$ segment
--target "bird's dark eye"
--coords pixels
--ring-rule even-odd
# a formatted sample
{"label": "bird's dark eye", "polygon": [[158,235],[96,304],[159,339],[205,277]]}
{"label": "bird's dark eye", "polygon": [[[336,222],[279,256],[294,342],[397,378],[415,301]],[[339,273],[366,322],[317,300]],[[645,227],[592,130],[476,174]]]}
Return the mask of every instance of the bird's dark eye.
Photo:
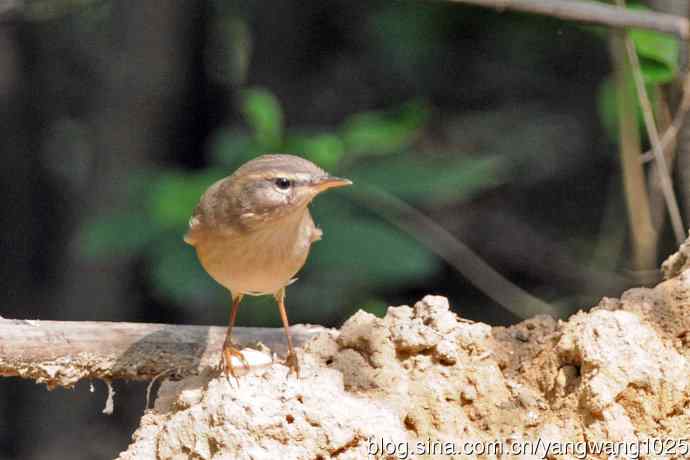
{"label": "bird's dark eye", "polygon": [[291,181],[286,178],[283,177],[275,179],[275,183],[278,188],[284,190],[288,189],[291,185]]}

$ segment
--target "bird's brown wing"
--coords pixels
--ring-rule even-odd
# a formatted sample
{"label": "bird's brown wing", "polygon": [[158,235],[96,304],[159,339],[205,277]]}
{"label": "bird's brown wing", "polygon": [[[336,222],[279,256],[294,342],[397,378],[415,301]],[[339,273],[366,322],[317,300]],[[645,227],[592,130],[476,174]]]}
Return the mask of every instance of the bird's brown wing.
{"label": "bird's brown wing", "polygon": [[201,197],[199,202],[195,208],[189,222],[189,228],[183,240],[194,247],[204,235],[209,228],[213,228],[225,220],[223,212],[223,203],[225,198],[228,194],[225,190],[229,184],[229,176],[217,181],[209,187]]}

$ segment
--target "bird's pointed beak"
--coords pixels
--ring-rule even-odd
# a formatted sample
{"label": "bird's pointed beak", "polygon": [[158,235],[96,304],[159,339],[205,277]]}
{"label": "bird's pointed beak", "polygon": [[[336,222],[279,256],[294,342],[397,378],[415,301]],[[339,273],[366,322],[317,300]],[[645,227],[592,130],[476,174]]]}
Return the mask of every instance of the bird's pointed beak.
{"label": "bird's pointed beak", "polygon": [[312,182],[312,188],[318,193],[319,193],[332,188],[337,188],[352,185],[352,181],[346,179],[333,176],[323,176],[316,179]]}

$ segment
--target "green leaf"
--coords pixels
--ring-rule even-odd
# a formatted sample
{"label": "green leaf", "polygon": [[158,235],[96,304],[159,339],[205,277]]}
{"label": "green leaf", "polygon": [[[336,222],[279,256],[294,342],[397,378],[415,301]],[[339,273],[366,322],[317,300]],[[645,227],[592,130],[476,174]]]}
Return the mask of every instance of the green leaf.
{"label": "green leaf", "polygon": [[642,73],[647,84],[663,84],[673,81],[678,72],[679,44],[676,38],[662,33],[646,30],[634,29],[630,31],[630,36],[635,46],[639,56]]}
{"label": "green leaf", "polygon": [[[679,41],[673,36],[645,29],[631,29],[629,34],[634,44],[640,60],[641,68],[646,84],[662,84],[670,82],[676,77],[678,71],[679,59]],[[627,7],[632,10],[645,11],[651,11],[651,9],[641,4],[632,4]]]}
{"label": "green leaf", "polygon": [[418,203],[429,202],[435,203],[466,199],[485,189],[495,187],[503,181],[502,164],[497,158],[487,157],[458,160],[450,163],[446,161],[441,163],[410,158],[389,158],[382,161],[370,161],[347,174],[355,184],[369,185],[382,188],[400,198]]}
{"label": "green leaf", "polygon": [[275,150],[279,148],[283,139],[283,112],[280,104],[276,97],[266,89],[258,88],[253,88],[242,91],[242,100],[241,109],[246,121],[253,130],[255,139],[260,146],[262,150]]}
{"label": "green leaf", "polygon": [[419,243],[385,223],[363,218],[344,220],[335,215],[331,215],[330,219],[325,217],[318,220],[324,231],[326,243],[317,243],[312,249],[309,262],[312,268],[318,267],[318,271],[329,271],[333,279],[353,278],[359,282],[367,281],[368,285],[389,286],[400,285],[410,281],[423,279],[437,271],[440,265],[439,260]]}
{"label": "green leaf", "polygon": [[394,113],[378,112],[366,112],[354,115],[348,118],[341,129],[341,133],[345,143],[345,147],[348,153],[363,154],[384,154],[399,151],[409,144],[429,117],[429,108],[424,104],[416,101],[405,104],[401,109]]}

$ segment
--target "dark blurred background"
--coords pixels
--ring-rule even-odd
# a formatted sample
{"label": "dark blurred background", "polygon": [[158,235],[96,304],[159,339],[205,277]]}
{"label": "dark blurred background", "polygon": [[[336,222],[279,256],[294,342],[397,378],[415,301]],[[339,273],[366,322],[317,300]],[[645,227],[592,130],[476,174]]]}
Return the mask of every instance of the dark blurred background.
{"label": "dark blurred background", "polygon": [[[448,296],[455,311],[464,317],[501,326],[519,321],[524,301],[498,303],[473,259],[438,243],[415,222],[419,215],[401,214],[375,198],[384,192],[419,210],[517,287],[546,303],[562,317],[643,281],[633,263],[618,149],[607,30],[547,18],[497,12],[442,2],[400,1],[310,1],[248,2],[55,0],[0,2],[0,214],[4,231],[0,244],[1,316],[26,319],[128,321],[226,325],[229,306],[227,294],[202,271],[191,248],[181,241],[191,212],[204,188],[261,152],[278,151],[303,155],[333,173],[354,179],[355,187],[326,194],[314,203],[312,212],[324,235],[286,298],[291,321],[337,326],[360,307],[381,316],[389,304],[412,304],[427,292]],[[0,459],[112,458],[125,449],[144,409],[145,383],[116,382],[115,415],[103,416],[104,390],[101,381],[51,392],[26,380],[6,379],[0,382]],[[672,86],[679,72],[678,44],[669,37],[653,36],[672,51],[641,56],[664,75],[649,85],[672,108]],[[280,326],[272,299],[251,298],[241,304],[239,326]],[[669,229],[661,226],[653,269],[676,246]],[[654,270],[643,279],[654,282]]]}

